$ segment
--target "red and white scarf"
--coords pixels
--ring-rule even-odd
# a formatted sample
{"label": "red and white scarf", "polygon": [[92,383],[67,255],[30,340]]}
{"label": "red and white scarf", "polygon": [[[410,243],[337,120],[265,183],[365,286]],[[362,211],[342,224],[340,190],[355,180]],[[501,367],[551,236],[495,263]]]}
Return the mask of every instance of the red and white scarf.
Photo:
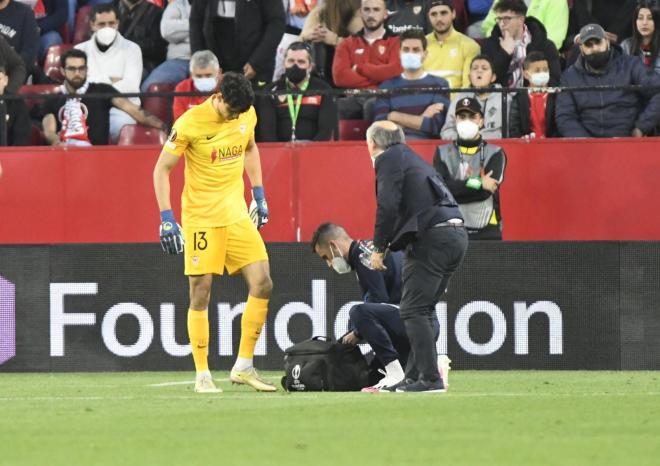
{"label": "red and white scarf", "polygon": [[[73,97],[67,97],[65,104],[59,110],[58,118],[61,123],[61,129],[59,135],[62,142],[73,144],[87,145],[91,145],[88,135],[88,128],[87,121],[88,111],[87,106],[82,103],[80,97]],[[80,88],[76,89],[75,94],[77,96],[85,94],[89,86],[89,82],[86,81]],[[62,94],[71,94],[64,84],[59,89]]]}

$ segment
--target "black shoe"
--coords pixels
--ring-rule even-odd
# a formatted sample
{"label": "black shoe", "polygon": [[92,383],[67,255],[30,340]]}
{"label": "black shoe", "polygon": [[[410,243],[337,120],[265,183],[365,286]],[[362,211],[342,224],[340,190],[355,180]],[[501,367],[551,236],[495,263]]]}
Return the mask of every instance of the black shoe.
{"label": "black shoe", "polygon": [[396,392],[411,393],[443,393],[447,391],[441,379],[437,379],[436,381],[427,381],[420,379],[418,381],[401,386],[396,389]]}
{"label": "black shoe", "polygon": [[396,384],[391,386],[381,387],[380,390],[382,392],[394,392],[401,387],[402,387],[408,384],[414,383],[414,380],[407,378]]}

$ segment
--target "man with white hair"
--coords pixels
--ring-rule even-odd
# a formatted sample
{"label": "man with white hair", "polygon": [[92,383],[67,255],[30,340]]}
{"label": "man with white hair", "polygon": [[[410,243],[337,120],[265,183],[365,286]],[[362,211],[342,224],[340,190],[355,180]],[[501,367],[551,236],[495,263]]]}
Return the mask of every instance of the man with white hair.
{"label": "man with white hair", "polygon": [[175,89],[175,92],[198,92],[202,94],[198,96],[178,96],[174,98],[173,105],[173,116],[174,120],[178,119],[187,110],[201,103],[208,98],[208,94],[215,91],[222,77],[222,72],[217,57],[209,50],[201,50],[194,53],[191,58],[189,66],[191,76],[183,81],[179,82]]}
{"label": "man with white hair", "polygon": [[[450,278],[460,265],[466,253],[468,241],[461,214],[456,201],[442,179],[431,166],[405,144],[405,137],[402,129],[391,121],[377,121],[367,129],[367,147],[375,168],[377,207],[371,259],[371,268],[382,271],[386,270],[384,263],[385,255],[390,251],[405,250],[402,272],[403,287],[400,305],[400,313],[410,342],[411,352],[407,365],[413,365],[419,375],[418,380],[406,379],[389,388],[398,392],[423,393],[444,393],[446,389],[438,370],[434,335],[431,323],[435,313],[435,305],[446,291]],[[407,366],[406,373],[412,373]]]}

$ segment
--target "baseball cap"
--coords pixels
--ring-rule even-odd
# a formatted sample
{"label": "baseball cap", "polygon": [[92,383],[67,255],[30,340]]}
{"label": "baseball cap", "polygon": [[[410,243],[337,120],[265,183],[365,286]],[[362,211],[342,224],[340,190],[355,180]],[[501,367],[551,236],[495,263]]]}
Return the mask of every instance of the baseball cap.
{"label": "baseball cap", "polygon": [[600,40],[605,39],[605,31],[600,25],[592,23],[593,24],[588,24],[581,28],[579,35],[579,40],[582,45],[587,41],[591,39],[596,39]]}
{"label": "baseball cap", "polygon": [[429,5],[429,10],[434,7],[437,6],[447,6],[451,9],[453,10],[454,9],[453,0],[432,0]]}
{"label": "baseball cap", "polygon": [[480,102],[475,98],[470,97],[462,98],[457,102],[455,112],[457,114],[462,111],[469,111],[470,113],[483,115],[483,111]]}

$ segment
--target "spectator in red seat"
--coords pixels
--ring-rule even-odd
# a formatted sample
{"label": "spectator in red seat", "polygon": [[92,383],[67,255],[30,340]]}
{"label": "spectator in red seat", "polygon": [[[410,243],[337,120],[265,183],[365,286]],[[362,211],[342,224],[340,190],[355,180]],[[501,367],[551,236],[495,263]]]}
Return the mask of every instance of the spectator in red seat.
{"label": "spectator in red seat", "polygon": [[192,52],[207,49],[212,51],[217,57],[224,72],[231,71],[243,73],[257,87],[262,87],[272,81],[277,49],[285,30],[285,14],[282,0],[195,0],[192,5],[190,20],[190,39]]}
{"label": "spectator in red seat", "polygon": [[[63,97],[48,99],[42,108],[44,136],[50,145],[73,145],[84,146],[109,144],[109,109],[116,107],[127,113],[139,123],[166,131],[165,123],[119,95],[115,88],[105,83],[90,83],[87,79],[87,57],[84,51],[74,48],[64,53],[61,59],[62,70],[65,80],[59,91]],[[107,94],[107,98],[89,98],[84,95],[88,93]]]}
{"label": "spectator in red seat", "polygon": [[[396,94],[378,97],[375,106],[375,119],[392,121],[402,127],[407,138],[418,139],[428,139],[439,138],[450,102],[446,94],[441,92],[420,92],[412,94]],[[402,75],[385,81],[380,85],[380,89],[415,88],[448,88],[449,84],[445,79],[431,75],[424,71],[422,64],[426,55],[427,40],[422,29],[409,29],[400,36],[401,51]]]}
{"label": "spectator in red seat", "polygon": [[[647,91],[609,90],[597,90],[586,92],[576,92],[562,91],[557,97],[556,120],[560,134],[565,137],[621,137],[630,136],[639,137],[652,134],[660,117],[660,93],[650,87]],[[561,87],[608,85],[615,86],[639,85],[660,87],[660,76],[647,68],[639,58],[625,55],[619,46],[610,44],[603,28],[596,24],[590,24],[582,28],[579,38],[581,57],[562,74]]]}
{"label": "spectator in red seat", "polygon": [[17,92],[21,85],[25,84],[26,76],[26,68],[20,56],[9,44],[5,38],[5,37],[0,34],[0,63],[4,63],[5,71],[9,79],[6,89],[13,93]]}
{"label": "spectator in red seat", "polygon": [[[74,46],[87,54],[87,78],[90,82],[107,84],[111,85],[118,91],[124,93],[138,93],[142,75],[142,53],[140,47],[134,42],[127,39],[118,31],[120,24],[115,7],[111,4],[101,4],[94,7],[90,22],[93,34],[89,40]],[[110,133],[111,141],[115,144],[122,126],[130,124],[135,124],[135,120],[118,108],[112,108],[110,112]],[[139,97],[131,97],[131,102],[139,106],[140,102]]]}
{"label": "spectator in red seat", "polygon": [[160,26],[161,35],[169,44],[167,48],[167,59],[153,70],[141,85],[141,92],[147,92],[150,85],[154,83],[177,83],[187,78],[189,70],[190,50],[189,27],[190,5],[189,0],[171,0],[163,14]]}
{"label": "spectator in red seat", "polygon": [[547,87],[549,80],[549,64],[541,52],[532,52],[526,56],[524,64],[524,75],[525,81],[529,86],[529,90],[518,92],[513,98],[511,104],[509,131],[509,136],[515,138],[521,137],[538,138],[555,137],[557,133],[555,121],[555,112],[556,94],[547,92]]}
{"label": "spectator in red seat", "polygon": [[491,58],[498,83],[505,87],[521,87],[523,83],[523,70],[522,66],[527,53],[534,51],[541,51],[548,61],[550,68],[550,85],[557,85],[561,72],[559,57],[556,47],[548,38],[543,24],[534,17],[526,17],[527,8],[523,0],[498,0],[494,7],[497,25],[490,36],[482,45],[482,54]]}
{"label": "spectator in red seat", "polygon": [[[401,74],[399,37],[388,32],[384,26],[387,15],[385,0],[362,0],[360,12],[363,23],[363,29],[356,35],[342,41],[337,48],[333,65],[333,75],[335,84],[339,87],[348,88],[365,88],[372,89],[377,87],[384,81]],[[341,119],[373,119],[373,110],[374,98],[368,99],[364,97],[347,97],[339,101],[339,114]]]}
{"label": "spectator in red seat", "polygon": [[114,0],[114,4],[118,11],[119,31],[125,38],[137,44],[142,52],[143,75],[147,75],[166,59],[167,43],[161,35],[160,28],[161,19],[163,14],[163,9],[146,0]]}
{"label": "spectator in red seat", "polygon": [[[23,100],[0,100],[0,105],[5,105],[6,118],[7,146],[25,146],[30,145],[30,139],[31,123],[27,106]],[[0,64],[0,96],[13,94],[8,88],[9,79],[5,67]]]}
{"label": "spectator in red seat", "polygon": [[[331,95],[316,95],[298,96],[286,95],[274,96],[267,95],[261,97],[258,102],[258,121],[257,134],[258,140],[266,142],[273,141],[314,140],[312,141],[330,140],[337,127],[336,114],[336,106]],[[286,73],[280,79],[266,86],[265,91],[296,90],[300,91],[313,90],[331,90],[329,84],[312,74],[313,64],[313,53],[310,45],[303,42],[294,42],[287,50],[284,63]]]}
{"label": "spectator in red seat", "polygon": [[68,13],[68,2],[59,0],[40,0],[40,8],[33,8],[39,29],[40,37],[38,55],[39,63],[43,63],[45,57],[48,49],[52,45],[56,45],[61,44],[66,41],[68,42],[68,38],[63,38],[60,34],[60,30],[66,22]]}
{"label": "spectator in red seat", "polygon": [[655,73],[660,73],[660,59],[659,55],[660,47],[660,10],[656,7],[657,3],[641,1],[636,8],[634,17],[633,36],[623,41],[622,48],[626,54],[639,57],[647,67],[654,69]]}
{"label": "spectator in red seat", "polygon": [[180,82],[175,88],[175,92],[199,92],[204,94],[197,96],[178,96],[174,98],[173,105],[173,117],[175,121],[190,108],[200,104],[208,98],[208,94],[216,89],[222,77],[222,72],[217,58],[210,50],[202,50],[194,53],[191,58],[189,66],[191,77]]}
{"label": "spectator in red seat", "polygon": [[34,74],[39,42],[39,35],[37,23],[33,12],[28,6],[14,0],[0,0],[0,32],[21,57],[25,65],[28,75]]}

